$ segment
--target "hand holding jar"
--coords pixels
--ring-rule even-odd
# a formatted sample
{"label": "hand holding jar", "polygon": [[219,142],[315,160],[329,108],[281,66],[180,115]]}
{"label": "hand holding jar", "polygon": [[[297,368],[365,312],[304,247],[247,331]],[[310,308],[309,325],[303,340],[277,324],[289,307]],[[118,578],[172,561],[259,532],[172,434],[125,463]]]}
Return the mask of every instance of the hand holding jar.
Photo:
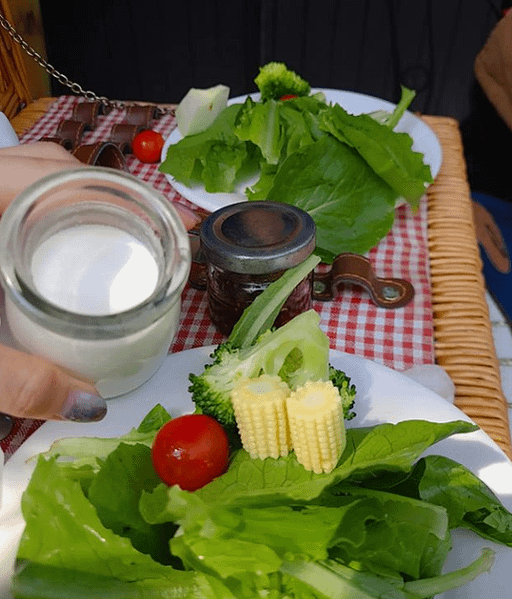
{"label": "hand holding jar", "polygon": [[[107,409],[105,400],[99,390],[95,380],[78,375],[71,369],[22,342],[19,349],[0,345],[0,411],[14,416],[44,419],[67,419],[77,421],[95,421],[104,417]],[[0,149],[0,213],[4,213],[27,189],[48,176],[60,176],[64,173],[83,170],[84,174],[96,171],[95,167],[87,167],[58,145],[47,142],[38,142],[31,144],[24,144]],[[192,228],[198,220],[194,214],[178,207],[177,227]],[[21,322],[32,311],[25,300],[31,295],[29,290],[22,288],[22,304],[17,322]],[[29,341],[44,346],[44,340],[34,338]],[[14,299],[7,288],[5,300],[9,296],[12,305]],[[55,312],[50,305],[49,312],[52,318]],[[46,233],[40,241],[49,241]],[[115,219],[112,215],[109,222],[115,224]],[[8,220],[10,216],[4,215],[1,220]],[[44,219],[50,215],[43,210]],[[6,259],[1,261],[4,268]],[[20,273],[16,270],[17,281]],[[6,232],[4,223],[4,241]],[[49,331],[51,336],[56,331]],[[14,211],[10,208],[8,214]],[[126,174],[120,175],[129,178]]]}

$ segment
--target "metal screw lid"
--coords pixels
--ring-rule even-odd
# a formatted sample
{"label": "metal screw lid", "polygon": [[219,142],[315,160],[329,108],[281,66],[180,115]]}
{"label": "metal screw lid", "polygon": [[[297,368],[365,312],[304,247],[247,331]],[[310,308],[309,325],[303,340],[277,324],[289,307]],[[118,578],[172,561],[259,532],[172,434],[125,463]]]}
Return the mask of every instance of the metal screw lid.
{"label": "metal screw lid", "polygon": [[312,218],[305,211],[287,204],[269,201],[248,201],[226,206],[212,213],[203,223],[200,234],[202,247],[205,257],[208,262],[226,270],[242,274],[264,274],[288,269],[302,262],[314,251],[316,243],[315,238],[316,227]]}

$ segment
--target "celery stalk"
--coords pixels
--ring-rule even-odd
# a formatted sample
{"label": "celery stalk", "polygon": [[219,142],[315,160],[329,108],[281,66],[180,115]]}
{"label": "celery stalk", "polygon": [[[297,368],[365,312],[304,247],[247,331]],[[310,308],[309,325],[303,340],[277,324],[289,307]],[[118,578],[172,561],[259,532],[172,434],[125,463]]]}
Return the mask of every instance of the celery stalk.
{"label": "celery stalk", "polygon": [[248,347],[253,344],[262,333],[271,328],[284,303],[293,290],[320,262],[320,258],[313,254],[300,264],[288,270],[278,279],[272,283],[246,308],[230,334],[228,341],[236,348]]}

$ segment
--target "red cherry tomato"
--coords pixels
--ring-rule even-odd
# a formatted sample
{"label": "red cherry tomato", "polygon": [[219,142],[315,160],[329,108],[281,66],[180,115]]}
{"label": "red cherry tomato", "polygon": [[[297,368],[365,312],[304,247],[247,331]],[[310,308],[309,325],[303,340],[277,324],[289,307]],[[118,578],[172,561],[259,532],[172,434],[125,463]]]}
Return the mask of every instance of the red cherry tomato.
{"label": "red cherry tomato", "polygon": [[288,100],[295,98],[297,98],[297,95],[293,94],[286,94],[282,96],[279,99],[283,101]]}
{"label": "red cherry tomato", "polygon": [[134,138],[132,144],[132,149],[134,154],[141,162],[148,163],[155,163],[159,161],[161,156],[161,152],[164,144],[164,139],[160,133],[152,130],[145,130],[138,133]]}
{"label": "red cherry tomato", "polygon": [[227,435],[221,425],[214,419],[208,416],[200,414],[193,414],[178,417],[166,423],[158,432],[154,440],[152,448],[152,457],[153,465],[160,479],[169,486],[177,485],[184,490],[193,491],[202,487],[227,470],[229,454],[229,444]]}

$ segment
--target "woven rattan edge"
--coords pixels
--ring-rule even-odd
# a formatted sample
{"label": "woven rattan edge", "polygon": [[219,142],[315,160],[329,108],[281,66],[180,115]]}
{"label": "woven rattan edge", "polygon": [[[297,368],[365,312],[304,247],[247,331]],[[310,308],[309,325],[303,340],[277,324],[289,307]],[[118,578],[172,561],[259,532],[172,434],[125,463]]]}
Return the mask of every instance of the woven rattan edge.
{"label": "woven rattan edge", "polygon": [[451,117],[422,116],[423,120],[429,125],[439,138],[443,152],[442,166],[436,180],[427,190],[428,213],[428,235],[434,327],[434,346],[436,362],[445,368],[455,384],[455,404],[482,428],[511,459],[512,449],[507,401],[503,394],[500,373],[485,294],[485,284],[482,272],[482,265],[474,226],[470,190],[468,182],[461,135],[458,122]]}
{"label": "woven rattan edge", "polygon": [[12,118],[10,122],[18,136],[20,136],[33,126],[48,110],[51,105],[58,99],[54,97],[44,97],[32,102]]}

